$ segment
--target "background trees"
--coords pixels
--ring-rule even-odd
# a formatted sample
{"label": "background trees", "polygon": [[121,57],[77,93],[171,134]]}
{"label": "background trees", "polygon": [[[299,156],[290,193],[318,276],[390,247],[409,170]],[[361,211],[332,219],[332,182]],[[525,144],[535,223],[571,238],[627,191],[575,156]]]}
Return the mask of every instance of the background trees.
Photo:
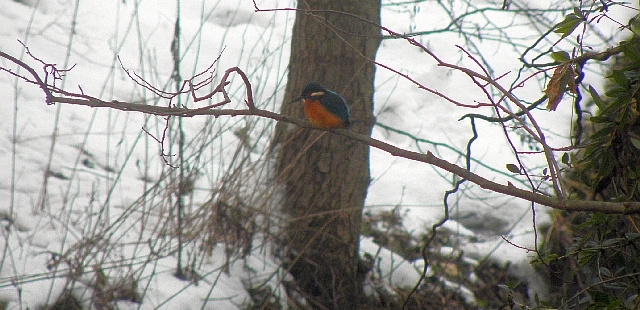
{"label": "background trees", "polygon": [[[364,276],[358,269],[360,262],[358,254],[362,212],[370,179],[369,168],[369,147],[345,137],[336,136],[322,131],[292,127],[286,123],[280,123],[276,128],[274,144],[279,150],[276,167],[276,180],[285,184],[283,210],[290,218],[281,244],[286,250],[286,264],[306,300],[315,306],[343,309],[354,309],[358,307]],[[369,136],[373,125],[373,96],[375,65],[373,61],[380,42],[380,0],[367,1],[299,1],[293,31],[288,79],[282,113],[304,119],[300,102],[290,102],[292,98],[299,96],[303,86],[310,81],[317,81],[347,98],[355,121],[351,129],[357,133]]]}

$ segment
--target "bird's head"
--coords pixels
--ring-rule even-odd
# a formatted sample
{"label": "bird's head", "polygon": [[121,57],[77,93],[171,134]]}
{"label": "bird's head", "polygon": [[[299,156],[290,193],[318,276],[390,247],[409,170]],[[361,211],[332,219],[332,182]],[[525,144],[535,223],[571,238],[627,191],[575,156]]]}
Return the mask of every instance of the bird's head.
{"label": "bird's head", "polygon": [[302,99],[305,99],[315,97],[319,97],[323,96],[326,92],[326,89],[320,83],[313,81],[315,82],[310,82],[305,85],[302,91],[300,96],[292,100],[291,102],[296,102]]}

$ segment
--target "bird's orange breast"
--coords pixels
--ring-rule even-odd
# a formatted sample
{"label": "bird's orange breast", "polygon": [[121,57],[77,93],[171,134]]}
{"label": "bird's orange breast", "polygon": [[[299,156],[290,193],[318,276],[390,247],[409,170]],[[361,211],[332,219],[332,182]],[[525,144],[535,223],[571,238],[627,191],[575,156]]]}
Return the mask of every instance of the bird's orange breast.
{"label": "bird's orange breast", "polygon": [[342,119],[326,110],[321,104],[318,100],[314,100],[304,99],[304,111],[311,124],[315,127],[327,129],[332,128],[344,128],[347,126]]}

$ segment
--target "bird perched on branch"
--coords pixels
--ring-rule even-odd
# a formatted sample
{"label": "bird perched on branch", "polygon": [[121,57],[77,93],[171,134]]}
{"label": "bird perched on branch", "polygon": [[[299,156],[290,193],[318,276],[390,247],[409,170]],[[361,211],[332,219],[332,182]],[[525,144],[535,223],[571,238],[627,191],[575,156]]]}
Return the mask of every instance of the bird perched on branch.
{"label": "bird perched on branch", "polygon": [[350,127],[350,121],[349,110],[345,100],[341,96],[334,92],[325,88],[319,82],[310,82],[304,86],[300,96],[290,102],[295,102],[302,99],[304,103],[304,111],[312,126],[323,129],[346,128]]}

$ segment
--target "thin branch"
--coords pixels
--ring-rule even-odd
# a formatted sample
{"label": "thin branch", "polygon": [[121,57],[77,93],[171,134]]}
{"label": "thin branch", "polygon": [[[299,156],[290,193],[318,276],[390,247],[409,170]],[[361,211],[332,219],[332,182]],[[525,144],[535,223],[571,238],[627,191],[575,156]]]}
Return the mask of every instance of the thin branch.
{"label": "thin branch", "polygon": [[[328,131],[374,147],[392,155],[432,165],[454,174],[485,189],[557,209],[569,211],[583,211],[602,212],[616,214],[640,214],[640,202],[611,202],[572,200],[552,197],[547,195],[518,188],[509,182],[505,185],[489,180],[466,169],[439,158],[430,152],[420,153],[406,150],[376,139],[344,129],[333,129]],[[193,109],[174,107],[166,107],[132,103],[114,100],[106,101],[83,94],[68,92],[43,82],[34,69],[23,62],[0,51],[0,56],[10,60],[26,70],[32,75],[31,79],[25,76],[20,76],[23,80],[37,85],[44,91],[47,104],[63,103],[86,106],[96,108],[110,108],[125,111],[132,111],[159,116],[192,117],[201,115],[226,116],[256,116],[289,123],[306,128],[314,128],[306,121],[266,110],[256,108],[253,99],[251,85],[243,71],[237,67],[227,69],[219,85],[228,85],[226,80],[233,71],[240,75],[246,88],[247,94],[245,101],[248,109],[217,109],[203,108]],[[499,86],[494,80],[468,69],[451,65],[446,65],[455,67],[470,75]],[[0,69],[18,77],[16,73],[4,68]],[[225,93],[224,88],[216,87],[221,92]],[[517,101],[515,97],[511,96],[510,100]],[[503,87],[501,91],[508,93]]]}

